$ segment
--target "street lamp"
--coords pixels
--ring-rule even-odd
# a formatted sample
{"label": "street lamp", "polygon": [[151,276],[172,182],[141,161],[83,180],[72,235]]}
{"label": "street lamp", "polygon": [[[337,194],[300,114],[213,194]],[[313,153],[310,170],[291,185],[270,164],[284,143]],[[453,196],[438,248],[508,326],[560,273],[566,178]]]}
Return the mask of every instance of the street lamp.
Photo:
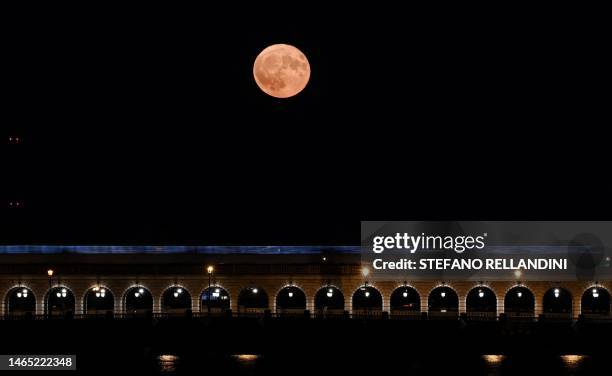
{"label": "street lamp", "polygon": [[144,296],[144,292],[145,292],[144,288],[140,287],[137,289],[138,290],[134,292],[134,296],[137,298],[142,297],[140,296]]}
{"label": "street lamp", "polygon": [[49,302],[50,304],[50,298],[52,283],[52,278],[54,274],[54,270],[50,268],[50,269],[47,270],[48,279],[49,287],[49,291],[47,295],[47,313],[50,318],[51,315],[51,308]]}
{"label": "street lamp", "polygon": [[208,276],[208,291],[207,289],[208,297],[207,306],[208,316],[210,316],[211,312],[210,302],[211,300],[211,280],[214,269],[215,268],[211,265],[209,265],[206,270],[207,270]]}
{"label": "street lamp", "polygon": [[370,272],[368,267],[366,266],[364,266],[361,270],[362,276],[363,274],[364,280],[368,276]]}
{"label": "street lamp", "polygon": [[363,266],[361,270],[361,274],[363,275],[364,279],[364,294],[367,299],[370,295],[370,293],[368,290],[368,285],[367,276],[369,275],[370,271],[368,267],[367,266]]}
{"label": "street lamp", "polygon": [[49,289],[51,288],[52,284],[52,278],[54,274],[54,270],[52,269],[48,269],[47,272],[49,284]]}
{"label": "street lamp", "polygon": [[98,298],[104,298],[106,292],[104,288],[102,288],[98,285],[94,287],[93,290],[95,292],[95,296]]}
{"label": "street lamp", "polygon": [[522,274],[521,270],[517,269],[514,273],[514,274],[517,279],[521,278]]}

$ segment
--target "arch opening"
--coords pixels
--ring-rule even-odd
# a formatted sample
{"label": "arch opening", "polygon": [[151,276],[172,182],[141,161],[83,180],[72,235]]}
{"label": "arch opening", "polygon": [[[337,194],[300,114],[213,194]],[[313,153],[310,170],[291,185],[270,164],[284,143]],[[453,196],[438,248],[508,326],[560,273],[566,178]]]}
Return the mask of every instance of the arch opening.
{"label": "arch opening", "polygon": [[433,289],[430,293],[428,299],[428,310],[429,316],[434,318],[439,317],[455,317],[458,315],[459,301],[457,293],[451,288],[447,286],[440,286]]}
{"label": "arch opening", "polygon": [[32,290],[23,286],[11,288],[7,294],[5,302],[6,312],[5,311],[6,316],[15,317],[33,317],[36,313],[36,300]]}
{"label": "arch opening", "polygon": [[92,315],[112,315],[114,310],[114,295],[108,288],[101,286],[95,286],[88,290],[85,296],[83,309],[85,314]]}
{"label": "arch opening", "polygon": [[224,312],[230,309],[230,296],[228,292],[223,288],[219,286],[212,286],[207,288],[200,294],[200,308],[202,313],[209,313],[219,314]]}
{"label": "arch opening", "polygon": [[57,286],[52,288],[47,292],[46,299],[46,305],[45,309],[47,316],[51,318],[64,317],[69,317],[74,315],[75,307],[75,297],[71,290],[64,286]]}
{"label": "arch opening", "polygon": [[595,286],[586,290],[583,294],[581,300],[581,313],[587,316],[610,316],[610,294],[608,290],[600,287]]}
{"label": "arch opening", "polygon": [[306,307],[306,297],[304,292],[299,288],[295,286],[286,286],[279,291],[276,297],[276,311],[281,314],[303,314]]}
{"label": "arch opening", "polygon": [[153,298],[151,292],[147,289],[141,286],[135,286],[128,289],[124,296],[125,312],[127,314],[135,316],[147,316],[152,314],[153,310]]}
{"label": "arch opening", "polygon": [[353,315],[377,316],[381,314],[383,302],[381,293],[375,288],[371,286],[366,286],[362,286],[353,293],[352,300],[352,311]]}
{"label": "arch opening", "polygon": [[345,299],[341,290],[334,286],[328,286],[319,289],[315,295],[315,310],[317,315],[340,315],[344,313],[345,305]]}
{"label": "arch opening", "polygon": [[161,310],[163,313],[170,314],[184,315],[189,311],[191,311],[192,305],[191,296],[189,292],[183,287],[179,286],[172,286],[164,291],[162,295],[162,299]]}
{"label": "arch opening", "polygon": [[391,314],[398,315],[413,315],[420,314],[421,307],[420,300],[420,295],[415,288],[408,286],[403,286],[395,289],[392,293],[390,299],[390,308]]}
{"label": "arch opening", "polygon": [[551,317],[560,316],[569,318],[572,314],[572,296],[565,288],[555,287],[546,291],[543,297],[543,315]]}
{"label": "arch opening", "polygon": [[483,318],[491,318],[497,316],[497,298],[493,290],[485,286],[477,286],[469,291],[466,297],[466,314],[472,318],[482,317]]}
{"label": "arch opening", "polygon": [[522,316],[529,317],[533,317],[535,313],[535,299],[533,293],[527,287],[521,286],[515,286],[506,293],[504,300],[504,312],[510,317],[518,317]]}
{"label": "arch opening", "polygon": [[268,300],[268,296],[265,290],[259,287],[249,287],[240,291],[238,298],[238,312],[241,314],[260,314],[264,312],[269,306]]}

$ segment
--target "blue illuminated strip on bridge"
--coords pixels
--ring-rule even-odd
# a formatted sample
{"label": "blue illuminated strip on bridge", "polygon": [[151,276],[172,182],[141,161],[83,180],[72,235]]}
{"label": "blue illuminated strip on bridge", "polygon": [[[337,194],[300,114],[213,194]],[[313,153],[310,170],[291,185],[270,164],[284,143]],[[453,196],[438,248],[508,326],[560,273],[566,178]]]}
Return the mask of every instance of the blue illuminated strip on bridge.
{"label": "blue illuminated strip on bridge", "polygon": [[178,246],[174,245],[170,246],[117,246],[97,245],[93,246],[75,245],[5,245],[0,247],[0,254],[184,254],[264,254],[269,255],[288,254],[314,254],[331,253],[358,254],[360,250],[359,246]]}

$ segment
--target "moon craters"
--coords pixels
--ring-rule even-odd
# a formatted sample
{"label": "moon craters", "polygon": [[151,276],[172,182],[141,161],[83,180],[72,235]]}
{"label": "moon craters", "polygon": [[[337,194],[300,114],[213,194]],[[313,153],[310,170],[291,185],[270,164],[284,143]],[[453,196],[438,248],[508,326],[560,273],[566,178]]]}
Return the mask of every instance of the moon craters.
{"label": "moon craters", "polygon": [[254,77],[258,86],[267,94],[279,98],[287,98],[295,95],[302,91],[306,86],[310,77],[310,66],[308,61],[304,54],[296,48],[292,46],[284,44],[278,44],[267,47],[257,57],[254,64],[253,71]]}

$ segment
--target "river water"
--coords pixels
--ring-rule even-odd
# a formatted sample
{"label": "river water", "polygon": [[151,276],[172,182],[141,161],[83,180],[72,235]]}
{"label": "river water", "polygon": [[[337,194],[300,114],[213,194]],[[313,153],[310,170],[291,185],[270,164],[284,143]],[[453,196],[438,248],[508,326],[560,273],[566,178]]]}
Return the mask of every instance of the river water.
{"label": "river water", "polygon": [[[384,366],[386,372],[397,374],[424,375],[480,375],[491,376],[514,375],[607,375],[608,366],[600,363],[598,359],[592,356],[577,354],[566,354],[558,356],[542,356],[487,354],[465,358],[449,358],[441,354],[438,360],[435,356],[427,357],[408,357],[399,361],[387,361]],[[350,364],[345,367],[335,362],[333,354],[326,358],[318,358],[308,361],[298,356],[294,357],[283,355],[283,360],[260,354],[234,354],[228,355],[210,354],[199,356],[197,360],[174,354],[161,354],[154,356],[152,374],[161,375],[192,375],[224,372],[229,375],[266,375],[295,374],[301,371],[317,374],[340,374],[344,371],[353,374],[371,374],[375,371],[377,359],[368,359],[368,354],[364,354],[349,360]],[[369,363],[360,367],[359,362]]]}

